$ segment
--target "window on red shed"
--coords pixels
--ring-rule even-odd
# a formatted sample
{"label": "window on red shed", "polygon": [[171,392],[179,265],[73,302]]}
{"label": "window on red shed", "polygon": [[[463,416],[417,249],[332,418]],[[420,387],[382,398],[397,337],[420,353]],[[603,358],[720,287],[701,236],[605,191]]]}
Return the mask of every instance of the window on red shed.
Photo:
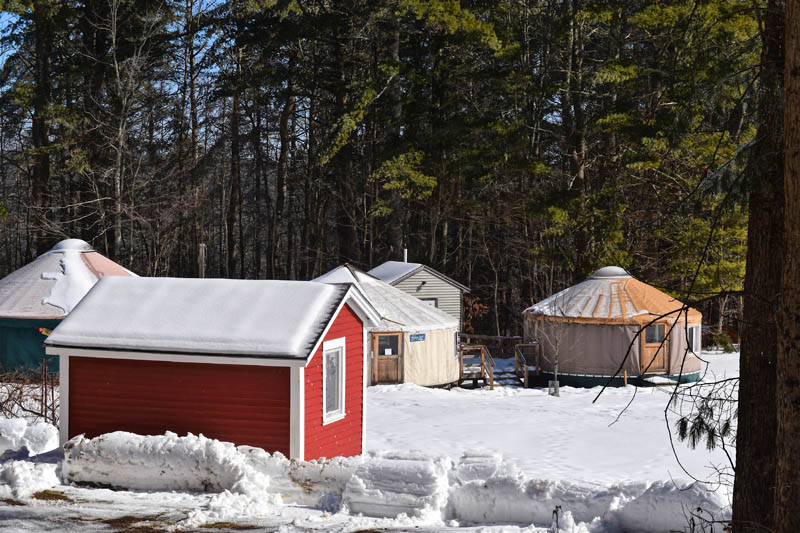
{"label": "window on red shed", "polygon": [[345,358],[346,350],[344,337],[323,342],[323,392],[324,412],[323,423],[329,423],[345,417]]}

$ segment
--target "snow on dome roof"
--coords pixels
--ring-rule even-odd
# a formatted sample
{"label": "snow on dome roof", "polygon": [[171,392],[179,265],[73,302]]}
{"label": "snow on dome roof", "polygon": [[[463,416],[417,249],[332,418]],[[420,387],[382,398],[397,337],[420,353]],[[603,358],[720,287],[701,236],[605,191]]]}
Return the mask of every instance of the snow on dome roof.
{"label": "snow on dome roof", "polygon": [[458,321],[446,313],[365,272],[359,270],[349,265],[341,265],[312,281],[323,283],[355,283],[381,315],[382,320],[378,326],[370,329],[384,331],[434,330],[441,329],[458,328]]}
{"label": "snow on dome roof", "polygon": [[348,286],[343,284],[331,285],[300,281],[108,277],[102,279],[74,310],[53,332],[45,342],[49,345],[91,348],[179,353],[211,354],[304,359],[308,357],[348,291]]}
{"label": "snow on dome roof", "polygon": [[620,267],[614,266],[606,266],[595,271],[591,276],[591,278],[607,278],[628,277],[632,277],[627,271]]}
{"label": "snow on dome roof", "polygon": [[[647,323],[656,317],[672,313],[672,317],[678,317],[677,311],[685,305],[671,296],[651,286],[636,279],[620,267],[604,267],[582,282],[561,291],[541,301],[526,309],[522,314],[537,317],[568,318],[583,322]],[[688,322],[695,323],[701,322],[702,316],[698,310],[688,308]]]}
{"label": "snow on dome roof", "polygon": [[61,318],[68,314],[102,276],[135,276],[135,274],[93,250],[89,244],[79,239],[65,239],[30,263],[13,272],[0,280],[0,317],[11,318]]}
{"label": "snow on dome roof", "polygon": [[61,241],[51,248],[50,252],[57,251],[62,251],[67,250],[85,252],[94,251],[90,244],[83,240],[79,239],[69,238],[71,239],[65,239]]}

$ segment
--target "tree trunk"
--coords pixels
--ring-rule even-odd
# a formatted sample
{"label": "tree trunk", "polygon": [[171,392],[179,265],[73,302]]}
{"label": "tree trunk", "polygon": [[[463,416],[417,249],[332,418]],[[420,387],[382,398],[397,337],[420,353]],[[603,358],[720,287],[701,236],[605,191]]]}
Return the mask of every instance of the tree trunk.
{"label": "tree trunk", "polygon": [[124,113],[119,118],[120,122],[118,126],[116,144],[113,178],[114,196],[114,244],[113,249],[114,257],[119,259],[122,252],[122,176],[123,154],[125,139]]}
{"label": "tree trunk", "polygon": [[33,206],[35,211],[34,222],[35,255],[39,255],[47,251],[49,246],[44,237],[44,230],[47,208],[50,201],[50,156],[48,151],[49,139],[49,123],[47,116],[51,102],[51,68],[49,56],[52,48],[53,30],[50,21],[52,7],[46,2],[39,1],[33,4],[33,13],[35,41],[35,84],[33,104],[32,137],[35,154],[33,170]]}
{"label": "tree trunk", "polygon": [[796,531],[800,520],[800,414],[800,0],[788,0],[785,21],[786,40],[785,50],[784,157],[784,245],[779,346],[777,372],[777,450],[775,512],[775,531],[782,533]]}
{"label": "tree trunk", "polygon": [[270,253],[268,266],[269,272],[268,277],[274,280],[276,271],[277,251],[279,245],[280,231],[287,192],[288,158],[290,146],[289,118],[294,111],[295,103],[294,87],[290,82],[287,88],[286,101],[280,116],[279,130],[280,144],[277,172],[276,195],[275,207],[273,213],[273,217],[269,247]]}
{"label": "tree trunk", "polygon": [[198,75],[196,71],[195,44],[196,35],[198,30],[198,17],[195,13],[194,0],[186,0],[185,6],[187,19],[186,24],[188,31],[187,37],[188,71],[188,77],[189,85],[188,90],[191,134],[190,135],[190,166],[189,171],[191,188],[192,216],[196,249],[199,254],[204,241],[204,229],[200,221],[200,182],[197,167],[199,155],[199,127],[196,80]]}
{"label": "tree trunk", "polygon": [[782,13],[774,0],[770,0],[765,19],[761,64],[761,91],[760,100],[762,121],[758,126],[749,209],[747,264],[744,287],[745,295],[741,351],[737,441],[736,474],[734,486],[733,517],[735,531],[762,531],[773,528],[776,452],[776,364],[778,333],[776,315],[781,279],[783,239],[783,175],[781,86],[782,52]]}
{"label": "tree trunk", "polygon": [[227,237],[227,277],[236,277],[235,234],[235,228],[237,217],[237,210],[240,204],[241,187],[240,158],[239,116],[240,98],[238,86],[233,91],[231,114],[231,168],[230,191],[228,198],[228,204],[226,225]]}
{"label": "tree trunk", "polygon": [[[399,259],[403,257],[404,240],[403,207],[400,192],[393,189],[390,193],[391,214],[388,221],[389,227],[389,243],[392,251],[390,259]],[[402,94],[399,73],[392,81],[390,93],[392,103],[391,112],[391,124],[387,133],[390,153],[393,149],[397,154],[400,148],[401,136],[400,130],[402,115]],[[401,36],[399,22],[395,16],[391,21],[391,39],[389,47],[389,59],[392,65],[400,69],[400,48]]]}

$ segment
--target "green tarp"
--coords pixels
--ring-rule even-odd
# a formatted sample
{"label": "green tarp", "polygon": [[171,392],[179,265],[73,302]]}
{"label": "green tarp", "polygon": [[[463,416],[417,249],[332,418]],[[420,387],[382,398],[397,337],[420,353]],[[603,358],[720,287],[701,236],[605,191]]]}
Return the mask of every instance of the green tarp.
{"label": "green tarp", "polygon": [[61,319],[38,319],[0,318],[0,372],[8,372],[18,370],[40,372],[43,358],[47,358],[47,372],[57,372],[59,368],[58,363],[58,356],[46,356],[43,343],[46,338],[38,329],[42,328],[53,329],[60,323]]}

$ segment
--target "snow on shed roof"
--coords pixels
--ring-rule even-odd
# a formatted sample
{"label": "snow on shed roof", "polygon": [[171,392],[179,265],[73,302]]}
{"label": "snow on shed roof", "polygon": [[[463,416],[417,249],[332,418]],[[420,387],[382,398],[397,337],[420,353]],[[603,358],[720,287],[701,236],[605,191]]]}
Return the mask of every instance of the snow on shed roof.
{"label": "snow on shed roof", "polygon": [[328,285],[298,281],[162,278],[103,278],[75,309],[52,333],[45,342],[49,345],[87,348],[178,353],[238,355],[296,359],[307,359],[350,288],[346,285]]}
{"label": "snow on shed roof", "polygon": [[[674,312],[670,317],[678,317],[677,311],[685,305],[671,296],[651,286],[636,279],[620,267],[608,266],[598,270],[582,282],[561,291],[541,301],[526,309],[522,314],[534,316],[570,318],[588,322],[617,322],[646,323],[659,316]],[[702,316],[698,310],[688,308],[688,322],[701,322]]]}
{"label": "snow on shed roof", "polygon": [[391,285],[398,283],[422,269],[439,278],[457,287],[465,292],[470,292],[469,288],[462,284],[428,266],[420,263],[413,263],[394,261],[387,261],[368,271],[367,273]]}
{"label": "snow on shed roof", "polygon": [[136,276],[133,273],[93,250],[87,242],[79,239],[67,239],[59,242],[53,248],[30,263],[13,272],[0,280],[0,317],[9,318],[61,318],[69,313],[102,276]]}
{"label": "snow on shed roof", "polygon": [[444,312],[367,273],[361,271],[349,265],[341,265],[312,281],[323,283],[349,283],[358,287],[378,311],[381,315],[382,319],[379,325],[369,329],[377,331],[389,331],[432,330],[458,328],[458,320]]}

